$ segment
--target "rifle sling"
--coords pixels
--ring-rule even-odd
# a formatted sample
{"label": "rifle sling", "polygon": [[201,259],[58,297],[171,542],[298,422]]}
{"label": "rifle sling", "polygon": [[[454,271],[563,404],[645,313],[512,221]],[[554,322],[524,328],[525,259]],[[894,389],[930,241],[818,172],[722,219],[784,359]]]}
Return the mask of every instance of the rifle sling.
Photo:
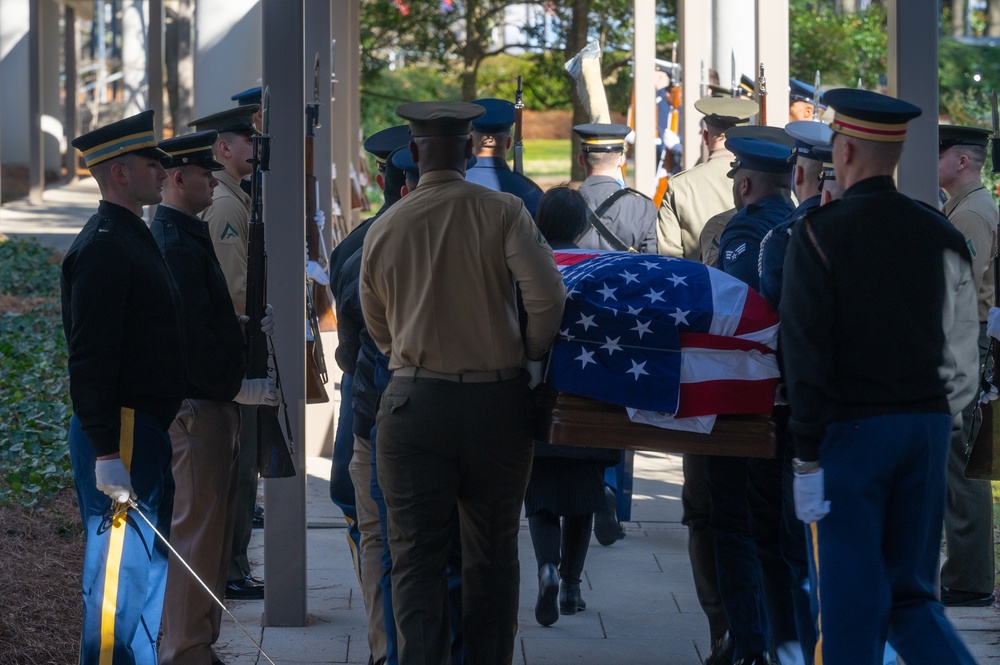
{"label": "rifle sling", "polygon": [[639,253],[636,249],[627,244],[617,237],[601,220],[601,216],[607,212],[613,204],[626,195],[635,190],[629,188],[625,188],[614,193],[605,200],[595,211],[588,208],[588,221],[604,240],[610,244],[616,251],[625,251],[633,253]]}

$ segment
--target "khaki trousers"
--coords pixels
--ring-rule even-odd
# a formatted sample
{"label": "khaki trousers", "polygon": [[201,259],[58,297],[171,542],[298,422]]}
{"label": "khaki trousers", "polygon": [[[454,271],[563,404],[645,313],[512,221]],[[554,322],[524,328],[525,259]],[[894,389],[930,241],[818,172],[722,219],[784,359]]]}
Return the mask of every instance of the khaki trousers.
{"label": "khaki trousers", "polygon": [[355,489],[355,499],[360,537],[361,581],[368,622],[368,641],[373,663],[384,662],[386,657],[386,640],[381,587],[382,568],[381,557],[383,547],[378,508],[371,496],[372,466],[372,451],[369,439],[354,435],[353,455],[348,469]]}
{"label": "khaki trousers", "polygon": [[[238,405],[230,402],[186,399],[168,430],[173,448],[171,465],[176,487],[170,541],[176,551],[221,600],[225,591],[236,503],[235,499],[240,418]],[[161,665],[210,665],[213,659],[211,647],[219,636],[222,610],[172,553],[169,558],[168,573],[161,626],[163,631],[158,660]]]}

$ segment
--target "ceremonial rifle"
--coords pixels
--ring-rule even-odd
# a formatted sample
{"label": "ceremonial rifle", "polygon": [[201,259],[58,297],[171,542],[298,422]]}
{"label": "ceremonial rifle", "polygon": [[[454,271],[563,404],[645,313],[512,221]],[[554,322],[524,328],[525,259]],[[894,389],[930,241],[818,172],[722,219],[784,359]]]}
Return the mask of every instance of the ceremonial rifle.
{"label": "ceremonial rifle", "polygon": [[820,70],[817,70],[815,75],[814,84],[813,100],[814,104],[813,115],[813,121],[819,121],[819,101],[821,77]]}
{"label": "ceremonial rifle", "polygon": [[246,315],[249,319],[246,325],[247,378],[268,378],[269,365],[273,365],[275,381],[284,411],[285,429],[283,433],[279,417],[279,406],[257,405],[256,410],[257,440],[257,459],[261,477],[269,478],[289,477],[296,474],[291,455],[291,429],[273,348],[269,348],[269,337],[260,330],[261,320],[265,314],[266,302],[266,260],[262,194],[260,174],[269,172],[270,143],[269,126],[269,87],[265,87],[262,98],[263,106],[262,133],[254,135],[252,140],[251,215],[248,227]]}
{"label": "ceremonial rifle", "polygon": [[731,52],[731,95],[734,99],[740,97],[740,89],[737,82],[736,67],[735,51],[734,48]]}
{"label": "ceremonial rifle", "polygon": [[757,82],[758,92],[757,90],[759,108],[758,117],[758,124],[762,126],[767,125],[767,115],[766,100],[767,94],[766,85],[766,81],[764,73],[764,63],[759,63],[759,75]]}
{"label": "ceremonial rifle", "polygon": [[[964,472],[966,478],[980,480],[1000,480],[1000,420],[993,412],[993,401],[987,399],[983,405],[982,400],[977,404],[969,434],[970,438],[966,449],[967,461]],[[981,369],[981,389],[988,394],[997,383],[997,369],[1000,365],[1000,344],[991,336],[986,359]],[[994,88],[992,95],[992,113],[993,135],[991,140],[992,160],[992,174],[1000,174],[1000,114],[998,110],[997,92]],[[993,249],[994,306],[1000,301],[1000,256],[995,245]]]}
{"label": "ceremonial rifle", "polygon": [[328,261],[318,222],[319,197],[318,184],[314,170],[314,149],[315,129],[321,127],[319,120],[319,55],[316,54],[314,72],[314,102],[306,105],[305,168],[305,196],[307,259],[320,267],[320,275],[309,276],[307,271],[306,300],[308,330],[306,340],[306,393],[307,403],[324,403],[330,400],[324,387],[328,378],[320,331],[336,330],[336,322],[326,269]]}
{"label": "ceremonial rifle", "polygon": [[[333,244],[337,245],[351,231],[344,215],[337,185],[337,164],[332,162],[331,167],[332,190],[331,211],[333,222],[331,228],[333,239]],[[335,70],[336,39],[332,39],[331,44],[331,104],[335,99],[335,86],[337,82]]]}
{"label": "ceremonial rifle", "polygon": [[524,110],[523,97],[522,78],[519,74],[517,78],[517,84],[514,107],[515,113],[513,151],[514,171],[519,174],[523,174],[523,108]]}

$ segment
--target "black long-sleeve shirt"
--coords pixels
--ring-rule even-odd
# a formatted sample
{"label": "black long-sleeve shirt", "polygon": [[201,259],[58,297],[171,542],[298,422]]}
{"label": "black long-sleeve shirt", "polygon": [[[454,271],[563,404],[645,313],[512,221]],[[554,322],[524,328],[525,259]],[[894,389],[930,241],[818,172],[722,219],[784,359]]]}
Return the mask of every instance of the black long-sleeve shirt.
{"label": "black long-sleeve shirt", "polygon": [[231,401],[239,391],[245,372],[244,339],[222,270],[216,255],[206,222],[165,205],[160,205],[150,227],[151,231],[177,287],[180,299],[186,354],[186,382],[184,396],[189,398]]}
{"label": "black long-sleeve shirt", "polygon": [[88,221],[71,246],[62,265],[61,280],[63,325],[69,352],[70,391],[73,408],[98,457],[118,452],[122,406],[154,415],[166,430],[175,416],[184,392],[184,352],[180,325],[179,302],[175,287],[154,239],[142,219],[123,207],[102,200],[97,213]]}

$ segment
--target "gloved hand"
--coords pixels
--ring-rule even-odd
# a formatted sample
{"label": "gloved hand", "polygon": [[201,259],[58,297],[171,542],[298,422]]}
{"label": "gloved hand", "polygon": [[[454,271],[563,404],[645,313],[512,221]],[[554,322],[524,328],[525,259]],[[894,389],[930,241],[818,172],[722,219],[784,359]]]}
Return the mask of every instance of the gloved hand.
{"label": "gloved hand", "polygon": [[317,261],[306,261],[306,275],[308,279],[325,286],[329,284],[330,280],[329,276],[326,271],[321,267]]}
{"label": "gloved hand", "polygon": [[266,304],[264,314],[261,320],[261,332],[267,336],[270,337],[273,333],[275,326],[273,310],[270,304]]}
{"label": "gloved hand", "polygon": [[325,225],[325,212],[321,209],[317,209],[314,217],[314,221],[317,227],[320,232],[322,231]]}
{"label": "gloved hand", "polygon": [[987,335],[995,339],[1000,340],[1000,308],[996,307],[991,307],[988,314],[987,331]]}
{"label": "gloved hand", "polygon": [[131,498],[138,498],[133,490],[129,473],[120,458],[96,459],[95,471],[97,488],[118,503],[125,503]]}
{"label": "gloved hand", "polygon": [[533,390],[536,387],[542,382],[544,371],[544,360],[532,360],[528,359],[526,367],[530,377],[528,387]]}
{"label": "gloved hand", "polygon": [[992,401],[996,400],[1000,395],[996,386],[990,385],[990,391],[981,391],[979,401],[980,405],[985,405]]}
{"label": "gloved hand", "polygon": [[810,523],[818,521],[827,515],[830,511],[830,502],[824,499],[824,477],[823,468],[804,473],[794,473],[793,492],[796,516],[805,523]]}
{"label": "gloved hand", "polygon": [[277,406],[279,403],[279,399],[274,381],[269,378],[260,378],[256,379],[243,379],[240,390],[234,399],[235,402],[247,405],[263,405]]}

